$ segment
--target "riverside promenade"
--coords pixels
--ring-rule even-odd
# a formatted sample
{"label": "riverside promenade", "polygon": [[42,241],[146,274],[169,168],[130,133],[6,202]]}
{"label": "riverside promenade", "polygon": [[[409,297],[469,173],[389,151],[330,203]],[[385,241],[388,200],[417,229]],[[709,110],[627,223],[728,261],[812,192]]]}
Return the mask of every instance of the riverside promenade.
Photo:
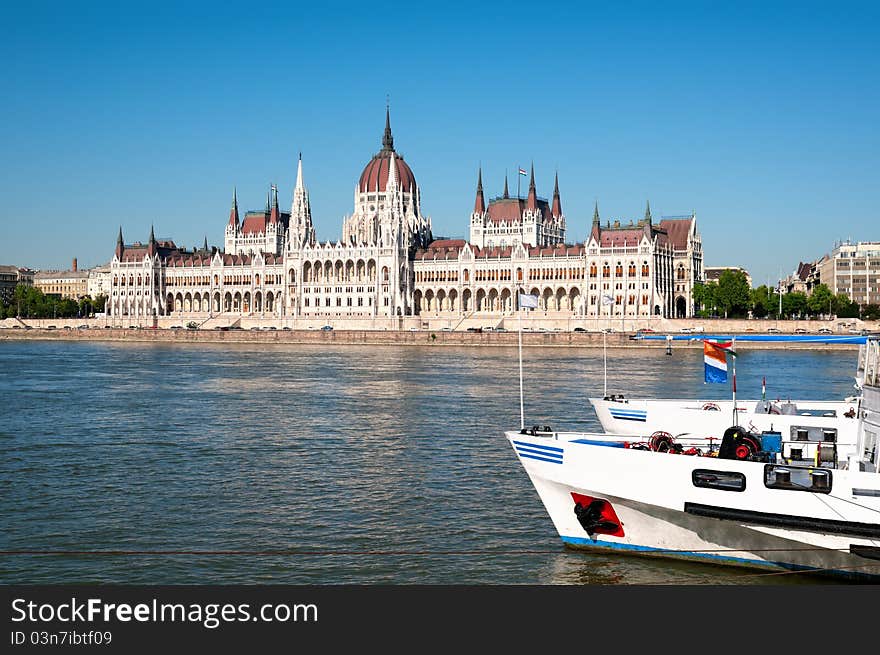
{"label": "riverside promenade", "polygon": [[[497,332],[491,331],[474,332],[412,329],[408,330],[284,329],[196,329],[89,327],[56,327],[54,328],[0,328],[0,342],[9,340],[98,341],[152,342],[181,344],[204,343],[217,343],[327,345],[400,345],[437,347],[450,346],[501,347],[517,347],[519,335],[516,331]],[[664,339],[638,340],[630,333],[621,333],[542,331],[523,331],[523,345],[529,347],[569,347],[655,349],[668,347]],[[788,342],[743,342],[739,348],[753,350],[843,350],[857,348],[855,344],[798,343]],[[691,348],[702,348],[702,334],[676,335],[676,340],[671,344],[672,349]],[[729,335],[730,331],[718,331]]]}

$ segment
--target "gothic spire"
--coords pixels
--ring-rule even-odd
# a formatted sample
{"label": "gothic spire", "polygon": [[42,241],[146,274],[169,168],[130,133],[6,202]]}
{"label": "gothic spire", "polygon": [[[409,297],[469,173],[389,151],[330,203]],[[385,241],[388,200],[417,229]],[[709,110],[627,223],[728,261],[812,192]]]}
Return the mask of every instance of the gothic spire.
{"label": "gothic spire", "polygon": [[557,217],[562,215],[561,202],[559,193],[558,182],[558,171],[555,176],[553,196],[552,200],[551,215]]}
{"label": "gothic spire", "polygon": [[154,229],[151,223],[151,229],[148,242],[148,246],[147,251],[150,256],[154,255],[157,247],[157,243],[154,234]]}
{"label": "gothic spire", "polygon": [[154,228],[152,224],[151,225],[151,230],[148,243],[153,245],[156,241],[154,234]]}
{"label": "gothic spire", "polygon": [[394,150],[392,133],[390,125],[390,109],[388,104],[386,104],[386,121],[384,133],[382,141],[383,150]]}
{"label": "gothic spire", "polygon": [[537,199],[534,175],[534,166],[532,161],[529,187],[527,201],[527,209],[537,210]]}
{"label": "gothic spire", "polygon": [[594,207],[593,222],[593,226],[597,226],[597,228],[600,224],[600,220],[598,206],[598,202],[596,199]]}
{"label": "gothic spire", "polygon": [[272,223],[277,223],[279,219],[279,214],[278,197],[277,186],[273,184],[270,189],[271,197],[271,206],[269,222]]}
{"label": "gothic spire", "polygon": [[300,151],[298,161],[296,181],[295,189],[300,189],[304,188],[302,169],[302,156]]}
{"label": "gothic spire", "polygon": [[203,246],[203,250],[206,251],[208,250],[208,246],[206,234],[205,236]]}
{"label": "gothic spire", "polygon": [[509,198],[508,183],[507,171],[505,171],[505,178],[503,196],[505,199]]}
{"label": "gothic spire", "polygon": [[124,244],[121,225],[120,224],[118,235],[116,249],[115,253],[118,259],[121,261],[124,249]]}
{"label": "gothic spire", "polygon": [[481,174],[481,166],[478,171],[478,181],[474,209],[474,214],[481,214],[485,213],[485,206]]}
{"label": "gothic spire", "polygon": [[652,221],[652,218],[649,201],[646,201],[646,205],[645,218],[646,223],[650,225]]}
{"label": "gothic spire", "polygon": [[237,192],[234,186],[232,204],[230,212],[229,225],[233,227],[238,228],[239,222],[239,214],[237,202]]}

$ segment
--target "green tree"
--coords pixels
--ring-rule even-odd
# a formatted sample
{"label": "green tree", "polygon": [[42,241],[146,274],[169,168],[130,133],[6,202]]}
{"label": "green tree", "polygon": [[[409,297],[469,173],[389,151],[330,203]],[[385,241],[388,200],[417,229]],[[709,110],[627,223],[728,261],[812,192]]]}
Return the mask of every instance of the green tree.
{"label": "green tree", "polygon": [[807,296],[802,292],[793,292],[784,295],[782,303],[783,305],[783,317],[794,317],[801,316],[807,311]]}
{"label": "green tree", "polygon": [[744,316],[751,307],[751,291],[745,273],[739,270],[724,270],[719,278],[717,293],[717,307],[724,312],[725,317]]}
{"label": "green tree", "polygon": [[832,302],[833,312],[838,318],[859,318],[859,305],[851,300],[845,293],[838,293],[834,298]]}
{"label": "green tree", "polygon": [[862,318],[865,320],[871,320],[873,321],[880,320],[880,305],[874,304],[867,304],[862,309]]}
{"label": "green tree", "polygon": [[833,313],[833,302],[834,296],[826,284],[819,284],[814,288],[812,293],[807,300],[807,307],[810,312],[815,315],[820,314],[828,314]]}
{"label": "green tree", "polygon": [[757,318],[762,318],[768,315],[777,313],[778,301],[778,297],[773,290],[765,285],[762,285],[751,291],[752,314]]}

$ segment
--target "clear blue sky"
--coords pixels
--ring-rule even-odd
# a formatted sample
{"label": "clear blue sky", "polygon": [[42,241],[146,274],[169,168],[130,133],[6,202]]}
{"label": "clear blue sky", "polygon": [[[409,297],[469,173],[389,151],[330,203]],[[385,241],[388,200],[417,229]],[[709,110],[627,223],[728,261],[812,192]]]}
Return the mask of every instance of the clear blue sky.
{"label": "clear blue sky", "polygon": [[150,228],[182,245],[221,244],[234,184],[243,209],[263,207],[269,183],[278,184],[285,208],[290,206],[297,152],[301,151],[319,240],[339,239],[343,215],[351,211],[356,177],[380,145],[386,93],[390,95],[395,145],[414,169],[436,235],[465,236],[480,161],[487,191],[500,194],[505,170],[535,163],[539,194],[549,195],[557,168],[570,241],[584,240],[597,198],[603,220],[640,218],[648,198],[656,216],[697,212],[707,265],[744,265],[760,285],[829,250],[837,239],[880,240],[878,208],[880,61],[877,3],[669,3],[405,3],[279,3],[201,4],[5,3],[0,36],[0,263],[42,268],[67,267],[75,255],[83,268],[105,262],[111,257],[120,223],[127,241],[147,238]]}

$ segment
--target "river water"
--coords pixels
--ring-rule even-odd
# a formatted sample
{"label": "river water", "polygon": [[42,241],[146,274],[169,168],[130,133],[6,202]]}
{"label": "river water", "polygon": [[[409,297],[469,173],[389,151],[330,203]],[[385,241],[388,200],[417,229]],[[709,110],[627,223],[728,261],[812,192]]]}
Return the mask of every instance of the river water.
{"label": "river water", "polygon": [[[598,555],[564,549],[544,509],[502,433],[519,425],[518,364],[515,348],[169,344],[10,341],[0,345],[0,583],[255,584],[768,584],[815,582],[812,578],[617,555]],[[599,429],[586,397],[603,393],[602,349],[525,348],[525,421],[565,429]],[[739,397],[759,398],[762,375],[767,377],[767,397],[834,399],[850,394],[858,351],[749,351],[745,346],[737,360]],[[632,396],[729,397],[729,386],[703,384],[702,351],[678,347],[670,357],[658,349],[608,351],[608,388]]]}

